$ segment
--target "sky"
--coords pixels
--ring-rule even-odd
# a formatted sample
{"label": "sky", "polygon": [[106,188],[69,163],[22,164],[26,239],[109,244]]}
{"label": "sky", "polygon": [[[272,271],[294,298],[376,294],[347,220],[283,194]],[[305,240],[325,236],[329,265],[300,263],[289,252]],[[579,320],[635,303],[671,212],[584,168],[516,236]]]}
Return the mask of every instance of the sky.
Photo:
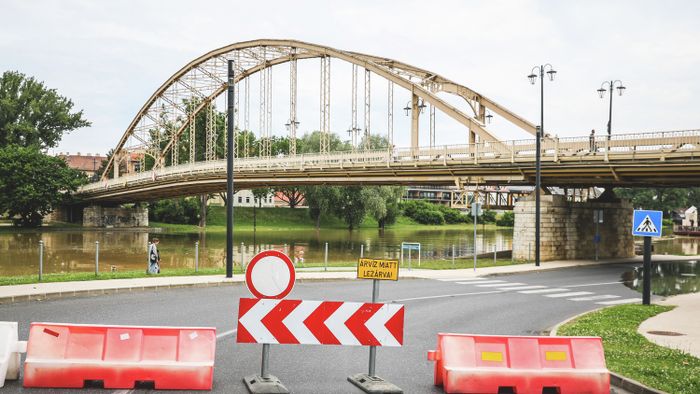
{"label": "sky", "polygon": [[[0,71],[15,70],[34,77],[73,101],[76,109],[82,109],[93,126],[70,132],[52,152],[104,153],[114,147],[137,112],[155,90],[185,64],[210,50],[237,42],[262,38],[288,38],[391,58],[429,70],[468,87],[488,97],[536,124],[540,122],[539,86],[531,86],[526,77],[535,65],[550,63],[558,73],[554,82],[545,82],[545,131],[562,137],[588,135],[592,127],[604,134],[608,116],[608,99],[600,100],[596,91],[604,80],[620,79],[627,88],[623,97],[613,97],[613,134],[700,128],[700,114],[697,101],[700,95],[700,1],[548,1],[544,0],[482,1],[459,0],[429,1],[247,1],[119,0],[0,0],[3,22],[0,26]],[[300,68],[299,115],[301,132],[318,129],[318,60]],[[336,60],[332,67],[334,82],[331,93],[332,129],[341,133],[350,123],[350,67]],[[288,117],[287,65],[274,69],[275,91],[273,122],[279,135]],[[375,75],[372,84],[372,129],[380,133],[386,130],[386,85]],[[438,112],[436,123],[437,144],[465,143],[466,134]],[[401,109],[409,96],[395,93],[395,132],[398,147],[408,145],[408,120]],[[530,137],[501,119],[497,119],[487,128],[503,140]],[[422,116],[422,146],[426,140],[427,116]]]}

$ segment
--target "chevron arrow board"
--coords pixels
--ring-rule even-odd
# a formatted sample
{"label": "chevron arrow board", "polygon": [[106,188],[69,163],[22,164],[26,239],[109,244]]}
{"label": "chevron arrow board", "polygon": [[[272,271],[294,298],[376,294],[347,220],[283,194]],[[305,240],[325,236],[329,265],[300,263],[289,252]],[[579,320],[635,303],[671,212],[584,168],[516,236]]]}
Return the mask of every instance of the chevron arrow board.
{"label": "chevron arrow board", "polygon": [[395,304],[361,303],[352,302],[264,299],[240,298],[239,305],[237,343],[296,344],[323,345],[372,346],[403,346],[404,305]]}

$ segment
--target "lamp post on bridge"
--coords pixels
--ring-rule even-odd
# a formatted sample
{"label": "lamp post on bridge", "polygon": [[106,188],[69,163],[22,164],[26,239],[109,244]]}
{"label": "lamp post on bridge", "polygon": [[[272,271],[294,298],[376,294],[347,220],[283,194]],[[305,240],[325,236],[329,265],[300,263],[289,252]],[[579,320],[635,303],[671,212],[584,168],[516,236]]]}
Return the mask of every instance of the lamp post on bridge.
{"label": "lamp post on bridge", "polygon": [[619,96],[621,96],[626,88],[620,80],[611,80],[609,81],[604,81],[601,86],[597,91],[602,100],[605,96],[606,90],[609,90],[610,97],[609,104],[609,119],[607,125],[608,141],[611,137],[611,128],[612,114],[613,92],[614,87],[618,90]]}
{"label": "lamp post on bridge", "polygon": [[536,130],[536,174],[535,197],[536,202],[535,223],[535,265],[540,267],[540,204],[541,172],[541,139],[544,132],[544,78],[545,72],[548,76],[550,81],[553,81],[556,73],[551,64],[547,63],[548,64],[533,67],[528,78],[531,84],[534,85],[539,73],[540,83],[540,104],[541,114],[540,125]]}

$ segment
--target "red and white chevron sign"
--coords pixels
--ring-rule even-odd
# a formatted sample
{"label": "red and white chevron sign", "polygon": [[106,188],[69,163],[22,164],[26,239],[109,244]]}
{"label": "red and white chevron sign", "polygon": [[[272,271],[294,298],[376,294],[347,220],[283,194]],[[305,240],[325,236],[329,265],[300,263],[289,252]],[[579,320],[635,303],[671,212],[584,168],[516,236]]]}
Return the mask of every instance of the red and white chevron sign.
{"label": "red and white chevron sign", "polygon": [[386,304],[348,302],[264,299],[241,298],[239,304],[237,342],[243,343],[345,345],[366,346],[403,346],[404,305]]}

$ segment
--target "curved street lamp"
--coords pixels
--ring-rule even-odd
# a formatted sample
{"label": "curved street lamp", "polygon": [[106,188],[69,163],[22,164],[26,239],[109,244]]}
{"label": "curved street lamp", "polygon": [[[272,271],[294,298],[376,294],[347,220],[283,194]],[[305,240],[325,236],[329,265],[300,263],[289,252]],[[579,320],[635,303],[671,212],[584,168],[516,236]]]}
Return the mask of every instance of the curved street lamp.
{"label": "curved street lamp", "polygon": [[540,125],[536,129],[536,173],[535,198],[536,202],[535,223],[535,265],[540,267],[540,204],[541,172],[541,140],[544,133],[544,77],[546,73],[550,81],[554,81],[556,73],[551,64],[547,63],[548,64],[533,67],[528,78],[531,84],[534,85],[539,73],[540,83],[540,102],[541,116]]}
{"label": "curved street lamp", "polygon": [[609,107],[609,118],[607,126],[608,140],[610,139],[611,135],[612,106],[613,98],[613,89],[617,89],[620,97],[626,88],[620,80],[610,80],[602,83],[600,88],[597,91],[600,98],[603,99],[608,89],[610,94]]}

